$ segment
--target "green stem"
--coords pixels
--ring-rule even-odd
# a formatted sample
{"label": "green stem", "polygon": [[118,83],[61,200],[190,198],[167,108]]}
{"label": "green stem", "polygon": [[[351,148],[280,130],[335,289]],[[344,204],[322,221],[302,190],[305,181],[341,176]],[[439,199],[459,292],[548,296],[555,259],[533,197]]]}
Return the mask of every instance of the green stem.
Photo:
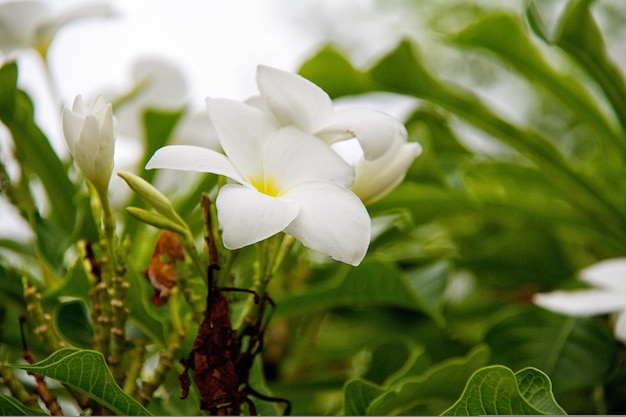
{"label": "green stem", "polygon": [[237,335],[239,338],[244,333],[248,325],[257,321],[263,297],[272,278],[277,272],[291,250],[295,241],[294,237],[287,235],[277,235],[257,244],[257,267],[252,290],[259,297],[261,297],[261,301],[257,303],[255,297],[251,295],[246,301],[243,310],[236,323]]}
{"label": "green stem", "polygon": [[115,231],[116,223],[109,202],[107,189],[103,191],[97,190],[101,205],[102,224],[104,244],[103,249],[105,253],[103,264],[103,282],[106,287],[110,297],[111,315],[110,314],[112,339],[111,354],[107,358],[114,374],[120,382],[122,375],[120,368],[127,345],[127,340],[125,332],[126,321],[129,313],[125,303],[126,293],[129,285],[124,279],[124,271],[119,262],[116,249],[117,237]]}

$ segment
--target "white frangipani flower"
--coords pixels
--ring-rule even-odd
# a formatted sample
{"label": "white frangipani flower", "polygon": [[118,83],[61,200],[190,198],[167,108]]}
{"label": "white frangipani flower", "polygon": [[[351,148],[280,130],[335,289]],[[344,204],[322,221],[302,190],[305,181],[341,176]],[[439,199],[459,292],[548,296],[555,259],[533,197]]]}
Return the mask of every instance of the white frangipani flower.
{"label": "white frangipani flower", "polygon": [[63,133],[70,151],[76,163],[85,177],[90,181],[101,195],[105,195],[107,190],[109,181],[112,173],[117,124],[116,118],[113,114],[111,104],[101,95],[97,96],[90,104],[85,104],[80,94],[74,100],[72,109],[64,108],[62,116]]}
{"label": "white frangipani flower", "polygon": [[332,101],[326,92],[313,83],[299,75],[261,65],[257,69],[257,83],[261,96],[253,99],[249,103],[269,112],[280,126],[294,126],[305,132],[316,136],[329,144],[353,138],[358,140],[363,150],[365,159],[370,160],[378,158],[386,153],[390,145],[400,136],[406,137],[406,130],[402,123],[383,113],[366,109],[356,109],[334,110]]}
{"label": "white frangipani flower", "polygon": [[72,21],[87,17],[107,17],[113,14],[109,4],[105,2],[86,2],[71,9],[66,10],[62,13],[52,13],[44,2],[33,0],[19,0],[0,3],[0,50],[9,50],[25,48],[35,49],[42,57],[46,59],[47,51],[57,31],[62,27]]}
{"label": "white frangipani flower", "polygon": [[237,249],[258,242],[281,232],[292,235],[306,246],[340,261],[355,265],[359,264],[366,252],[370,237],[370,218],[360,199],[348,189],[355,179],[353,169],[327,145],[316,138],[292,126],[277,127],[274,120],[258,108],[236,101],[224,99],[208,99],[207,104],[210,116],[225,154],[201,147],[180,145],[167,146],[158,150],[146,165],[146,169],[163,168],[214,173],[230,178],[233,182],[221,187],[216,202],[219,223],[223,230],[224,245],[230,249]]}
{"label": "white frangipani flower", "polygon": [[613,313],[617,313],[614,326],[614,334],[619,341],[626,342],[626,258],[614,258],[596,263],[580,271],[579,278],[595,288],[570,291],[556,291],[548,293],[539,293],[534,295],[533,302],[542,307],[552,311],[567,315],[583,317]]}
{"label": "white frangipani flower", "polygon": [[400,136],[394,140],[387,152],[380,157],[369,161],[364,158],[362,149],[355,140],[343,141],[332,146],[334,150],[355,168],[355,182],[350,188],[366,205],[378,201],[394,189],[404,178],[409,167],[422,151],[421,145],[415,142],[407,142],[405,137]]}

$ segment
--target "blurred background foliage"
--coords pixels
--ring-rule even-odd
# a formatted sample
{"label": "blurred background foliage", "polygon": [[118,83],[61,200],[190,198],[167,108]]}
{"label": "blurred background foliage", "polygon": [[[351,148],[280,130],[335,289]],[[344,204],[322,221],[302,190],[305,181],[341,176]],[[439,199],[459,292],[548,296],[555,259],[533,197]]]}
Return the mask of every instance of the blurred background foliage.
{"label": "blurred background foliage", "polygon": [[[303,9],[310,19],[303,30],[324,30],[330,40],[303,63],[298,72],[319,85],[339,102],[403,102],[409,138],[425,148],[397,190],[368,208],[376,231],[366,259],[358,268],[325,262],[299,247],[269,290],[277,306],[266,334],[263,373],[273,395],[291,399],[294,414],[414,414],[469,413],[468,409],[451,409],[476,371],[504,372],[489,365],[502,365],[518,375],[527,367],[537,368],[550,379],[537,385],[555,393],[556,408],[535,408],[551,414],[618,414],[626,412],[624,350],[612,337],[610,317],[570,318],[547,312],[530,303],[534,292],[577,287],[576,271],[600,260],[624,256],[626,249],[626,91],[624,82],[626,9],[621,1],[549,0],[529,2],[384,0],[368,2],[370,16],[379,16],[380,39],[359,30],[362,16],[338,13],[332,21],[319,9]],[[32,243],[7,240],[0,241],[0,358],[15,364],[21,353],[18,317],[26,311],[22,277],[39,289],[45,311],[51,313],[56,333],[73,346],[88,349],[92,332],[88,309],[90,284],[76,252],[76,241],[97,239],[88,195],[77,184],[67,163],[58,159],[33,121],[31,104],[24,93],[15,89],[14,68],[5,65],[0,78],[0,118],[11,133],[22,172],[18,180],[1,171],[3,197],[18,207],[35,234]],[[119,221],[128,243],[130,334],[146,340],[151,354],[166,349],[173,326],[168,313],[148,303],[151,290],[140,276],[149,261],[157,230],[120,213]],[[200,193],[215,186],[214,178],[190,178],[174,204],[200,237],[202,221],[198,206]],[[148,409],[155,414],[198,414],[192,400],[181,401],[175,372],[170,372]],[[145,112],[145,160],[167,140],[182,113]],[[28,345],[41,360],[51,351],[31,334]],[[247,251],[241,252],[239,284],[245,286]],[[189,351],[196,331],[191,323],[181,351]],[[140,171],[143,178],[156,181],[154,171]],[[49,198],[32,194],[43,189]],[[138,198],[129,205],[142,206]]]}

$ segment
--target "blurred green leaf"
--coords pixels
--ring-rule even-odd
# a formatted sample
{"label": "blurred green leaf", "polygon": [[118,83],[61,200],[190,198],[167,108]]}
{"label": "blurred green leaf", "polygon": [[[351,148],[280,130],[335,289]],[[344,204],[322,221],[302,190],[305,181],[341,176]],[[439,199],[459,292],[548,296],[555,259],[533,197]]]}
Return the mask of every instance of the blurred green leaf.
{"label": "blurred green leaf", "polygon": [[586,123],[602,136],[611,140],[621,152],[626,152],[626,143],[617,136],[606,117],[579,78],[572,75],[556,71],[546,60],[531,39],[520,18],[507,13],[495,12],[486,15],[456,34],[452,39],[455,44],[466,47],[483,49],[492,53],[534,84],[552,93],[565,107],[569,108],[579,121]]}
{"label": "blurred green leaf", "polygon": [[135,400],[127,395],[116,383],[108,367],[102,354],[94,351],[71,348],[59,350],[40,362],[29,365],[11,365],[14,367],[55,379],[89,396],[115,413],[123,415],[152,415],[144,407]]}
{"label": "blurred green leaf", "polygon": [[621,69],[609,57],[602,34],[589,9],[594,0],[573,0],[568,2],[559,22],[555,36],[554,43],[565,51],[583,68],[591,75],[600,86],[614,109],[615,115],[621,123],[623,129],[626,129],[626,83]]}
{"label": "blurred green leaf", "polygon": [[367,415],[397,415],[404,414],[419,406],[420,413],[428,415],[438,415],[452,402],[456,400],[462,392],[466,382],[474,372],[486,365],[489,358],[489,349],[483,344],[471,350],[465,357],[448,359],[434,365],[421,375],[417,376],[408,376],[399,380],[393,385],[387,388],[385,392],[372,401],[367,409]]}
{"label": "blurred green leaf", "polygon": [[89,314],[83,300],[74,300],[61,303],[56,309],[56,325],[61,335],[74,346],[82,348],[89,348],[93,340],[94,332],[88,316]]}
{"label": "blurred green leaf", "polygon": [[369,72],[373,79],[389,91],[410,95],[428,100],[456,114],[485,133],[494,137],[515,149],[533,161],[549,181],[573,204],[599,221],[607,234],[614,234],[617,239],[626,239],[626,217],[611,193],[602,194],[595,178],[581,176],[565,158],[561,151],[552,144],[550,140],[534,132],[520,128],[504,120],[490,109],[473,93],[459,86],[446,85],[432,76],[416,53],[413,45],[405,40],[394,50],[381,59]]}
{"label": "blurred green leaf", "polygon": [[[184,109],[173,111],[165,111],[154,109],[149,109],[144,111],[142,117],[142,121],[144,129],[145,145],[143,158],[141,158],[139,176],[148,182],[152,182],[158,170],[146,170],[143,168],[147,162],[158,148],[166,145],[176,125],[184,113]],[[144,228],[145,224],[139,221],[127,221],[125,227],[124,235],[134,236]],[[141,207],[141,200],[137,194],[134,194],[127,206],[136,206]]]}
{"label": "blurred green leaf", "polygon": [[611,333],[592,319],[567,317],[548,312],[533,306],[500,321],[487,333],[485,340],[492,348],[494,362],[503,364],[513,369],[520,369],[526,367],[537,367],[548,374],[557,393],[564,391],[593,386],[607,380],[614,368],[617,358],[617,345]]}
{"label": "blurred green leaf", "polygon": [[149,301],[152,288],[148,286],[146,279],[131,268],[127,272],[125,278],[129,285],[129,290],[125,299],[126,305],[130,311],[130,319],[154,342],[158,343],[162,346],[166,346],[167,334],[167,319],[154,311],[155,307]]}
{"label": "blurred green leaf", "polygon": [[348,381],[344,388],[344,410],[343,415],[350,416],[366,415],[367,408],[372,401],[386,391],[377,385],[363,379],[357,378]]}
{"label": "blurred green leaf", "polygon": [[[371,82],[361,71],[357,70],[347,58],[329,44],[321,49],[312,57],[302,64],[298,72],[302,76],[314,82],[333,98],[349,95],[359,94],[369,90],[369,85]],[[332,68],[332,74],[328,70]]]}
{"label": "blurred green leaf", "polygon": [[549,378],[539,370],[532,368],[527,368],[515,374],[509,369],[503,366],[496,365],[482,368],[474,374],[468,382],[461,398],[450,408],[443,412],[443,415],[538,415],[542,414],[559,415],[566,414],[556,402],[553,397]]}
{"label": "blurred green leaf", "polygon": [[0,415],[7,416],[36,416],[47,415],[41,411],[33,410],[24,406],[24,405],[14,398],[5,395],[0,393]]}
{"label": "blurred green leaf", "polygon": [[[378,262],[362,264],[359,268],[346,267],[340,268],[338,273],[325,285],[319,285],[309,290],[282,296],[276,299],[277,308],[276,313],[280,315],[302,314],[332,308],[351,306],[391,306],[423,311],[436,317],[441,320],[438,312],[440,307],[437,297],[441,296],[441,285],[434,283],[440,280],[445,282],[450,266],[445,262],[413,270],[409,277],[392,264]],[[426,290],[428,294],[421,294],[422,290]]]}
{"label": "blurred green leaf", "polygon": [[35,122],[33,105],[27,94],[17,88],[17,82],[18,70],[15,62],[9,62],[0,68],[0,90],[2,97],[0,101],[0,119],[10,131],[14,141],[16,158],[20,161],[22,169],[28,174],[35,174],[41,181],[48,195],[54,218],[58,221],[58,226],[68,235],[73,231],[76,217],[76,208],[72,202],[76,191],[75,187],[68,177],[66,170],[44,134]]}

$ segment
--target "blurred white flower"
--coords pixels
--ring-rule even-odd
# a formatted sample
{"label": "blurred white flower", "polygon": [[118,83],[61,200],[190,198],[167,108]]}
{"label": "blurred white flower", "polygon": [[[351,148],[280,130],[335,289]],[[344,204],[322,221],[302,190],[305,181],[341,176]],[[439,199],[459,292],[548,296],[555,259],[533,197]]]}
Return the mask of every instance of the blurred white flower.
{"label": "blurred white flower", "polygon": [[566,315],[582,317],[615,313],[614,334],[619,341],[626,342],[626,258],[614,258],[596,263],[580,271],[579,278],[584,282],[590,285],[594,288],[569,291],[556,291],[548,293],[537,293],[533,299],[534,303],[546,309]]}
{"label": "blurred white flower", "polygon": [[51,12],[43,1],[31,0],[19,0],[0,3],[0,50],[7,51],[25,48],[31,48],[35,50],[45,59],[50,45],[57,31],[65,25],[75,20],[90,17],[108,17],[114,15],[110,6],[107,2],[87,2],[57,14]]}
{"label": "blurred white flower", "polygon": [[157,150],[145,168],[164,168],[214,173],[230,178],[233,182],[221,187],[216,202],[219,223],[223,230],[224,245],[231,250],[258,242],[281,232],[292,235],[306,246],[340,261],[355,265],[359,264],[366,253],[370,237],[370,218],[362,202],[348,188],[354,181],[354,170],[328,146],[313,136],[291,126],[277,127],[274,120],[257,108],[237,101],[222,99],[208,99],[207,104],[210,116],[225,154],[201,147],[178,145],[168,146]]}
{"label": "blurred white flower", "polygon": [[112,107],[102,95],[98,96],[89,105],[83,102],[82,96],[78,95],[74,101],[72,109],[64,108],[62,116],[63,132],[69,149],[76,163],[85,177],[94,185],[100,195],[106,194],[113,167],[113,160],[116,135],[117,121],[112,111]]}
{"label": "blurred white flower", "polygon": [[402,123],[383,113],[366,109],[352,109],[334,110],[332,101],[326,92],[308,80],[299,75],[260,65],[257,70],[257,83],[261,96],[251,99],[249,103],[269,112],[280,126],[294,126],[305,132],[316,136],[329,144],[349,139],[356,138],[361,146],[365,159],[370,160],[378,158],[385,154],[398,137],[402,136],[406,137],[406,131]]}

